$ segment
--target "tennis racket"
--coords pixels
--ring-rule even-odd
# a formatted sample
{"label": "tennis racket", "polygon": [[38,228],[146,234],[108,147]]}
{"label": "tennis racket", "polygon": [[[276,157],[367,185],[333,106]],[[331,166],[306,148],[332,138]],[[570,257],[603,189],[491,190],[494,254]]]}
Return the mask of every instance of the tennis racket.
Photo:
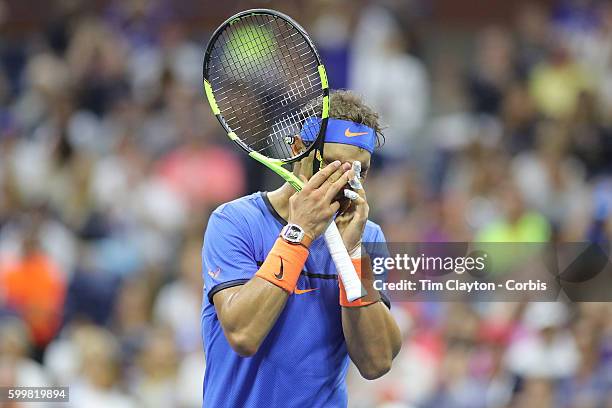
{"label": "tennis racket", "polygon": [[[253,9],[238,13],[227,20],[213,33],[206,50],[203,67],[204,89],[213,112],[230,139],[253,158],[279,175],[298,191],[303,187],[302,181],[283,166],[306,157],[318,145],[325,133],[329,111],[329,90],[325,68],[316,49],[305,30],[289,17],[276,11],[264,9]],[[336,224],[332,221],[323,235],[339,275],[344,285],[349,302],[358,299],[366,295],[343,242]],[[304,121],[316,119],[319,126],[308,126],[305,131],[313,132],[307,140],[317,140],[296,153],[292,148],[295,136],[300,134]]]}

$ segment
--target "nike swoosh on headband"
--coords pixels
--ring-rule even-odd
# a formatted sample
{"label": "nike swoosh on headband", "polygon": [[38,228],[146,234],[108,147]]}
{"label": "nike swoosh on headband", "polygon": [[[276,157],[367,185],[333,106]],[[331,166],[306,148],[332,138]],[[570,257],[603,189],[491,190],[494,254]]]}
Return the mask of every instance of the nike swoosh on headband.
{"label": "nike swoosh on headband", "polygon": [[365,135],[369,133],[370,132],[352,132],[351,133],[350,128],[346,128],[344,135],[347,137],[352,137]]}
{"label": "nike swoosh on headband", "polygon": [[[360,123],[339,119],[329,118],[325,135],[323,139],[324,143],[338,143],[352,145],[362,148],[373,154],[376,144],[376,134],[374,129]],[[319,133],[320,125],[320,120],[317,118],[307,118],[304,122],[300,135],[304,142],[314,142]]]}

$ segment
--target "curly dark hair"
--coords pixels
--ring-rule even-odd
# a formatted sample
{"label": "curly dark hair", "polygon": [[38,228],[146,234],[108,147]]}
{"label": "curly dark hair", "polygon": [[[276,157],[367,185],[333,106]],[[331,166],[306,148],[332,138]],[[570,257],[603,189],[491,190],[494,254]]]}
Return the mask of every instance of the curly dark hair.
{"label": "curly dark hair", "polygon": [[354,92],[347,90],[334,90],[330,92],[330,108],[329,117],[339,119],[346,120],[365,125],[374,129],[377,139],[376,147],[381,147],[384,143],[383,127],[380,122],[379,114],[367,105],[359,95]]}
{"label": "curly dark hair", "polygon": [[[346,120],[365,125],[375,130],[376,138],[376,147],[380,147],[384,144],[385,138],[383,133],[384,127],[381,125],[378,113],[364,103],[363,99],[359,95],[352,91],[346,90],[332,90],[330,93],[330,106],[329,117],[337,119]],[[320,107],[322,103],[322,97],[318,97],[308,103],[304,111],[309,112]]]}

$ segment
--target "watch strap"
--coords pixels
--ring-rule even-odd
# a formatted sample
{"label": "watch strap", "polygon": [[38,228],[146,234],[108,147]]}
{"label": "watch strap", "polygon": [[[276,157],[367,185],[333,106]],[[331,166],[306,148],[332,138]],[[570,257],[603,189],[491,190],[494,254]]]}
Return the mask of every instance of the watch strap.
{"label": "watch strap", "polygon": [[307,248],[310,246],[313,240],[313,239],[310,235],[305,232],[301,243],[299,243]]}

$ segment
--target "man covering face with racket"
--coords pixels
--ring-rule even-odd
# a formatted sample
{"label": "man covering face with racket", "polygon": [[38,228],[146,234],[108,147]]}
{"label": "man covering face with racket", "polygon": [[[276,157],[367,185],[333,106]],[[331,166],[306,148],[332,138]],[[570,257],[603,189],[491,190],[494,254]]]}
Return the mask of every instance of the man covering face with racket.
{"label": "man covering face with racket", "polygon": [[[294,165],[294,172],[306,183],[299,193],[287,183],[275,191],[253,194],[220,206],[210,217],[204,238],[203,263],[206,292],[203,306],[202,327],[207,359],[204,393],[204,407],[347,407],[345,377],[350,358],[365,378],[372,379],[382,376],[390,369],[392,360],[399,352],[401,340],[398,328],[389,311],[389,302],[372,287],[372,276],[369,258],[361,246],[361,242],[385,242],[380,226],[367,220],[369,210],[364,188],[356,179],[352,163],[357,162],[361,165],[361,183],[365,179],[380,129],[377,115],[352,93],[345,91],[331,92],[329,119],[323,145],[320,170],[313,175],[314,153]],[[321,234],[334,218],[346,247],[368,293],[366,297],[349,302]],[[307,119],[294,143],[293,149],[312,142],[307,135],[310,124]],[[353,200],[342,198],[350,180],[353,187]]]}

